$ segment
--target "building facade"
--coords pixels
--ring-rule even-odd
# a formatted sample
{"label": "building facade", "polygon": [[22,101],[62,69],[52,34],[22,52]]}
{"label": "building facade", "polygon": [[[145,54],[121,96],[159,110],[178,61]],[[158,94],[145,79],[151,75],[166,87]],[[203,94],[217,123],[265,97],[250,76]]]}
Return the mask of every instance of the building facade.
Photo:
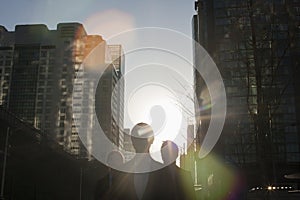
{"label": "building facade", "polygon": [[132,159],[135,155],[135,150],[133,146],[131,138],[130,129],[126,128],[124,130],[124,145],[123,145],[125,162],[127,162]]}
{"label": "building facade", "polygon": [[125,73],[125,58],[123,50],[121,45],[108,45],[109,57],[110,60],[107,62],[112,63],[115,72],[112,77],[112,86],[114,91],[112,91],[112,103],[113,101],[112,108],[112,119],[113,123],[112,124],[112,129],[117,133],[114,135],[118,135],[118,146],[123,149],[124,139],[124,92],[125,82],[123,76]]}
{"label": "building facade", "polygon": [[[85,30],[82,24],[76,23],[62,23],[57,25],[57,30],[49,30],[46,25],[17,25],[14,31],[8,31],[2,25],[0,28],[0,72],[1,79],[0,104],[20,118],[46,133],[60,144],[69,152],[77,156],[90,157],[92,145],[92,129],[95,119],[88,114],[84,125],[88,126],[86,135],[87,139],[87,151],[83,147],[79,138],[74,120],[74,114],[83,110],[90,112],[94,112],[95,108],[89,102],[96,100],[93,95],[96,91],[91,91],[97,83],[95,80],[84,80],[80,74],[84,72],[83,62],[96,46],[98,46],[97,59],[98,64],[105,64],[105,59],[107,52],[107,45],[100,35],[88,35]],[[111,115],[106,114],[103,118],[106,124],[112,122],[106,118],[111,118]],[[72,98],[79,98],[80,104],[72,105]],[[77,91],[74,82],[75,78],[77,84],[81,84],[81,90]],[[103,102],[105,107],[111,108],[111,102]],[[121,78],[121,74],[117,74],[117,79]],[[111,88],[105,92],[111,94]],[[119,100],[116,104],[120,104]]]}
{"label": "building facade", "polygon": [[[221,137],[215,148],[215,153],[222,158],[223,162],[243,170],[247,178],[247,183],[249,187],[256,185],[285,183],[284,174],[299,171],[300,161],[300,154],[299,93],[299,63],[300,47],[299,43],[300,37],[299,21],[300,17],[300,2],[296,0],[290,1],[275,0],[265,1],[207,0],[201,0],[195,2],[195,9],[197,13],[193,18],[193,34],[194,40],[202,45],[214,60],[223,78],[227,96],[227,116]],[[199,73],[195,72],[195,91],[199,104],[196,109],[209,100],[204,95],[206,87]],[[201,144],[206,132],[210,119],[210,109],[199,111],[201,125],[197,134],[198,143]],[[200,64],[199,56],[195,47],[194,56],[196,66]]]}

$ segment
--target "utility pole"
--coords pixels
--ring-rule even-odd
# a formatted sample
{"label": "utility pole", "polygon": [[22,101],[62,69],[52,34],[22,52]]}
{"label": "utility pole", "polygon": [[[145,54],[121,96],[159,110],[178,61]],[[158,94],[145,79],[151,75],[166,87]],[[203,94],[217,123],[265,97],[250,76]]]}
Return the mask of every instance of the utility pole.
{"label": "utility pole", "polygon": [[5,183],[6,167],[7,159],[8,145],[8,141],[10,129],[11,128],[7,127],[6,137],[5,141],[4,154],[3,165],[2,174],[1,187],[0,196],[0,200],[4,200],[4,189]]}
{"label": "utility pole", "polygon": [[81,166],[80,169],[80,181],[79,188],[80,186],[79,191],[79,199],[82,200],[82,189],[83,175],[83,170]]}

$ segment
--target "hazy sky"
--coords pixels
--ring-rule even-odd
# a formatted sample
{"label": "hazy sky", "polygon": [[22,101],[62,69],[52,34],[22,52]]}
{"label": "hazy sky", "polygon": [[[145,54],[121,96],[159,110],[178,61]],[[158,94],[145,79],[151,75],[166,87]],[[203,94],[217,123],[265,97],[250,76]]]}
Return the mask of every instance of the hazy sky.
{"label": "hazy sky", "polygon": [[[13,30],[16,24],[21,24],[40,23],[47,24],[50,29],[55,29],[58,22],[76,22],[87,23],[98,16],[100,21],[104,20],[107,22],[117,20],[121,22],[130,22],[129,26],[140,27],[151,26],[168,28],[176,30],[186,34],[190,35],[191,31],[191,19],[194,12],[194,0],[1,0],[0,15],[0,24],[4,25],[9,30]],[[91,27],[87,26],[86,29],[89,34],[98,34],[103,35],[105,39],[107,31],[101,30],[97,30],[100,32],[92,32],[95,30]],[[111,15],[102,16],[100,15],[104,13],[108,13]]]}

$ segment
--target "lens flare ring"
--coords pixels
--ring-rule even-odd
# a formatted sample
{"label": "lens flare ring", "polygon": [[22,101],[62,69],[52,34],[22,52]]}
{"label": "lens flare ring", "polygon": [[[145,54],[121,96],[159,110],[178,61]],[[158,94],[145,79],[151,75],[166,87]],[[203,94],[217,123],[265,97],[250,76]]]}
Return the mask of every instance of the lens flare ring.
{"label": "lens flare ring", "polygon": [[[136,43],[126,50],[125,56],[132,56],[134,51],[137,59],[133,61],[132,70],[123,75],[123,79],[131,76],[136,77],[132,83],[125,82],[127,88],[136,89],[147,82],[149,87],[160,87],[171,91],[170,94],[176,94],[174,101],[178,103],[182,106],[185,106],[184,96],[180,92],[176,91],[178,87],[183,87],[183,90],[193,86],[186,86],[185,71],[188,67],[191,71],[199,72],[207,86],[211,99],[211,116],[219,116],[215,118],[212,117],[205,137],[199,153],[199,158],[205,157],[211,150],[217,141],[221,133],[224,124],[226,112],[226,96],[223,81],[219,71],[213,60],[204,49],[195,41],[179,32],[168,29],[160,28],[139,28],[120,33],[117,37],[128,34],[143,35],[145,39]],[[85,80],[91,81],[91,92],[87,95],[83,95],[81,99],[90,99],[90,96],[95,97],[96,89],[100,79],[104,72],[110,65],[110,63],[98,63],[94,59],[105,44],[99,44],[87,57],[81,66],[81,72],[77,76],[74,81],[73,100],[72,98],[74,120],[78,134],[83,144],[89,149],[90,142],[92,145],[92,149],[91,154],[102,163],[106,163],[107,155],[115,149],[119,149],[123,154],[127,153],[124,149],[120,149],[112,142],[107,137],[99,123],[94,109],[87,111],[80,104],[77,91],[83,89]],[[195,52],[201,56],[200,63],[194,66],[191,57],[187,56],[184,48],[175,47],[169,44],[165,45],[161,43],[157,43],[153,46],[153,33],[156,33],[155,38],[164,40],[164,35],[168,34],[173,41],[184,41],[187,43],[193,43]],[[148,169],[143,166],[131,168],[126,167],[122,165],[111,165],[111,167],[121,171],[133,173],[140,173],[153,171],[168,165],[169,162],[155,168]],[[164,82],[156,78],[166,78],[160,70],[167,69],[179,78],[179,83],[176,84],[170,80],[175,78],[173,77]],[[88,138],[86,126],[82,126],[88,117],[92,118],[96,123],[91,123],[92,130]],[[175,143],[181,133],[184,123],[181,124],[178,132],[173,140]],[[185,66],[188,62],[187,68],[180,71],[172,67],[181,65]],[[151,53],[144,56],[138,55],[143,51],[148,51],[152,49]],[[159,109],[167,110],[163,107],[157,107],[157,113],[164,113]],[[94,101],[90,103],[90,108],[95,108],[95,103]],[[150,68],[155,68],[153,76],[151,76]],[[143,78],[150,76],[148,82]],[[139,76],[142,72],[148,76]],[[140,154],[140,156],[149,156],[149,154]],[[185,115],[182,110],[179,109],[182,115]],[[106,42],[113,41],[113,37]],[[155,91],[152,91],[152,92],[155,99]],[[145,84],[141,89],[145,89]],[[191,101],[188,97],[186,101]],[[190,93],[194,96],[194,92]],[[156,37],[160,35],[163,37]],[[126,104],[129,102],[125,100]],[[199,102],[192,102],[197,104]]]}

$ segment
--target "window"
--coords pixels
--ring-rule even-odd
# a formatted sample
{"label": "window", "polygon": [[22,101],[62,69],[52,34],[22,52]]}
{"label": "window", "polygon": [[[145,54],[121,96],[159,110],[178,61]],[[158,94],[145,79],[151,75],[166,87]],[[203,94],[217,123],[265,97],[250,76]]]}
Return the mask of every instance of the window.
{"label": "window", "polygon": [[38,88],[38,93],[43,93],[44,92],[44,88]]}
{"label": "window", "polygon": [[10,66],[11,64],[11,60],[6,60],[5,62],[5,66]]}
{"label": "window", "polygon": [[286,148],[287,152],[299,152],[299,146],[296,144],[287,144]]}
{"label": "window", "polygon": [[64,128],[64,122],[60,122],[59,127]]}
{"label": "window", "polygon": [[47,51],[42,51],[41,53],[41,57],[47,57]]}
{"label": "window", "polygon": [[41,66],[42,65],[46,65],[47,63],[48,62],[44,59],[40,61]]}
{"label": "window", "polygon": [[5,69],[5,73],[10,73],[11,72],[11,68],[10,67],[6,67]]}

